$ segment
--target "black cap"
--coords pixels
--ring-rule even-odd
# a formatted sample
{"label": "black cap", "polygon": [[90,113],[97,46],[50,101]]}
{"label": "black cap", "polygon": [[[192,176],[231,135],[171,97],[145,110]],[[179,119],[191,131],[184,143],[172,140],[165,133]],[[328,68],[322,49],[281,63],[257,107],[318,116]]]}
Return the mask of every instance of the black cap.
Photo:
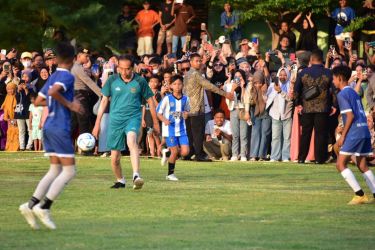
{"label": "black cap", "polygon": [[84,48],[80,48],[77,50],[77,54],[82,53],[90,54],[90,51],[88,49]]}

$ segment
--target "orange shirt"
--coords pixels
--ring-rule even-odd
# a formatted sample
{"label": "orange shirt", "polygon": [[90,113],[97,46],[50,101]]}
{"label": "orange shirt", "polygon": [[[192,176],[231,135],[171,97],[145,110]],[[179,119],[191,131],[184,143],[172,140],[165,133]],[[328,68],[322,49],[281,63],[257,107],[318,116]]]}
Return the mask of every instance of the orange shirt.
{"label": "orange shirt", "polygon": [[139,27],[137,33],[139,38],[140,37],[145,37],[149,36],[153,37],[154,36],[153,25],[154,25],[159,22],[159,15],[153,10],[142,10],[137,13],[137,14],[135,18],[139,23]]}

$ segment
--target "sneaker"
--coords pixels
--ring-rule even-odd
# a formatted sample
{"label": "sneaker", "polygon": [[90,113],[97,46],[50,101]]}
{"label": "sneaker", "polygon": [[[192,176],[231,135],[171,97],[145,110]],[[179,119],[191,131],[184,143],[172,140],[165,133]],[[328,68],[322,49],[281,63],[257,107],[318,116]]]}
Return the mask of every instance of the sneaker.
{"label": "sneaker", "polygon": [[22,215],[23,215],[27,222],[31,227],[31,228],[36,230],[40,228],[34,215],[32,209],[31,210],[28,206],[28,203],[23,203],[25,204],[20,205],[19,210]]}
{"label": "sneaker", "polygon": [[230,159],[230,161],[237,161],[238,160],[238,156],[232,156]]}
{"label": "sneaker", "polygon": [[247,158],[242,156],[240,159],[240,161],[245,162],[247,161]]}
{"label": "sneaker", "polygon": [[142,188],[144,184],[144,180],[140,177],[139,176],[135,176],[135,177],[133,181],[133,189],[136,190],[140,189]]}
{"label": "sneaker", "polygon": [[273,159],[272,159],[268,162],[276,163],[274,162],[279,162],[277,160]]}
{"label": "sneaker", "polygon": [[38,204],[34,206],[32,210],[35,216],[38,217],[41,222],[48,228],[53,230],[56,229],[56,225],[55,224],[52,220],[51,216],[50,215],[50,210],[48,209],[42,209],[40,206],[40,204]]}
{"label": "sneaker", "polygon": [[173,174],[168,175],[166,176],[166,180],[173,181],[178,181],[178,178]]}
{"label": "sneaker", "polygon": [[161,166],[165,166],[166,163],[168,159],[166,155],[169,150],[167,149],[162,149],[162,153]]}
{"label": "sneaker", "polygon": [[289,163],[290,161],[286,159],[281,162],[285,163]]}
{"label": "sneaker", "polygon": [[253,157],[249,160],[253,162],[257,161],[255,157]]}
{"label": "sneaker", "polygon": [[352,199],[348,204],[349,205],[355,205],[364,204],[368,202],[369,202],[369,200],[367,196],[365,195],[361,196],[355,195]]}
{"label": "sneaker", "polygon": [[113,189],[125,188],[126,184],[119,182],[115,182],[113,186],[109,187]]}
{"label": "sneaker", "polygon": [[230,160],[227,158],[229,157],[222,157],[222,159],[220,160],[226,161]]}

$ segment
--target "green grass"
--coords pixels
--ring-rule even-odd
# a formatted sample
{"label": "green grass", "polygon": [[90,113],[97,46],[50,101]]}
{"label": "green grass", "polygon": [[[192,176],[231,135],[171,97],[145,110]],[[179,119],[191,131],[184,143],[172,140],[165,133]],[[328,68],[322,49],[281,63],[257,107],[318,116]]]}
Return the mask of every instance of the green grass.
{"label": "green grass", "polygon": [[[29,199],[38,182],[49,166],[48,160],[40,154],[31,153],[13,154],[1,153],[0,161],[0,249],[375,249],[375,205],[349,206],[345,204],[352,198],[352,192],[332,165],[317,166],[313,165],[258,163],[215,163],[177,162],[176,174],[181,180],[175,183],[165,181],[166,169],[156,160],[142,159],[141,163],[145,186],[141,191],[134,191],[128,187],[124,190],[109,190],[113,180],[109,159],[86,157],[77,157],[78,173],[52,207],[52,214],[58,228],[55,232],[44,229],[37,231],[32,231],[18,212],[18,206]],[[128,158],[123,158],[122,162],[124,171],[128,180],[131,173]],[[368,195],[369,190],[356,169],[357,178]]]}

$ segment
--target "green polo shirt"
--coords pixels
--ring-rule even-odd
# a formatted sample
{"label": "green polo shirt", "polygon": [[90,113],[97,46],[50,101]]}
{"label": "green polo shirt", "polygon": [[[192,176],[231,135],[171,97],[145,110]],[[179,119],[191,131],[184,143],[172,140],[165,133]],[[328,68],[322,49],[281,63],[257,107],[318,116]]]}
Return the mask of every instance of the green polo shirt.
{"label": "green polo shirt", "polygon": [[123,80],[119,74],[112,75],[107,81],[102,90],[103,96],[111,97],[110,104],[110,126],[119,127],[123,126],[131,119],[141,119],[142,115],[141,105],[142,103],[142,97],[146,100],[153,96],[153,93],[149,87],[147,81],[142,77],[134,73],[134,75],[131,81],[127,83],[123,81]]}

